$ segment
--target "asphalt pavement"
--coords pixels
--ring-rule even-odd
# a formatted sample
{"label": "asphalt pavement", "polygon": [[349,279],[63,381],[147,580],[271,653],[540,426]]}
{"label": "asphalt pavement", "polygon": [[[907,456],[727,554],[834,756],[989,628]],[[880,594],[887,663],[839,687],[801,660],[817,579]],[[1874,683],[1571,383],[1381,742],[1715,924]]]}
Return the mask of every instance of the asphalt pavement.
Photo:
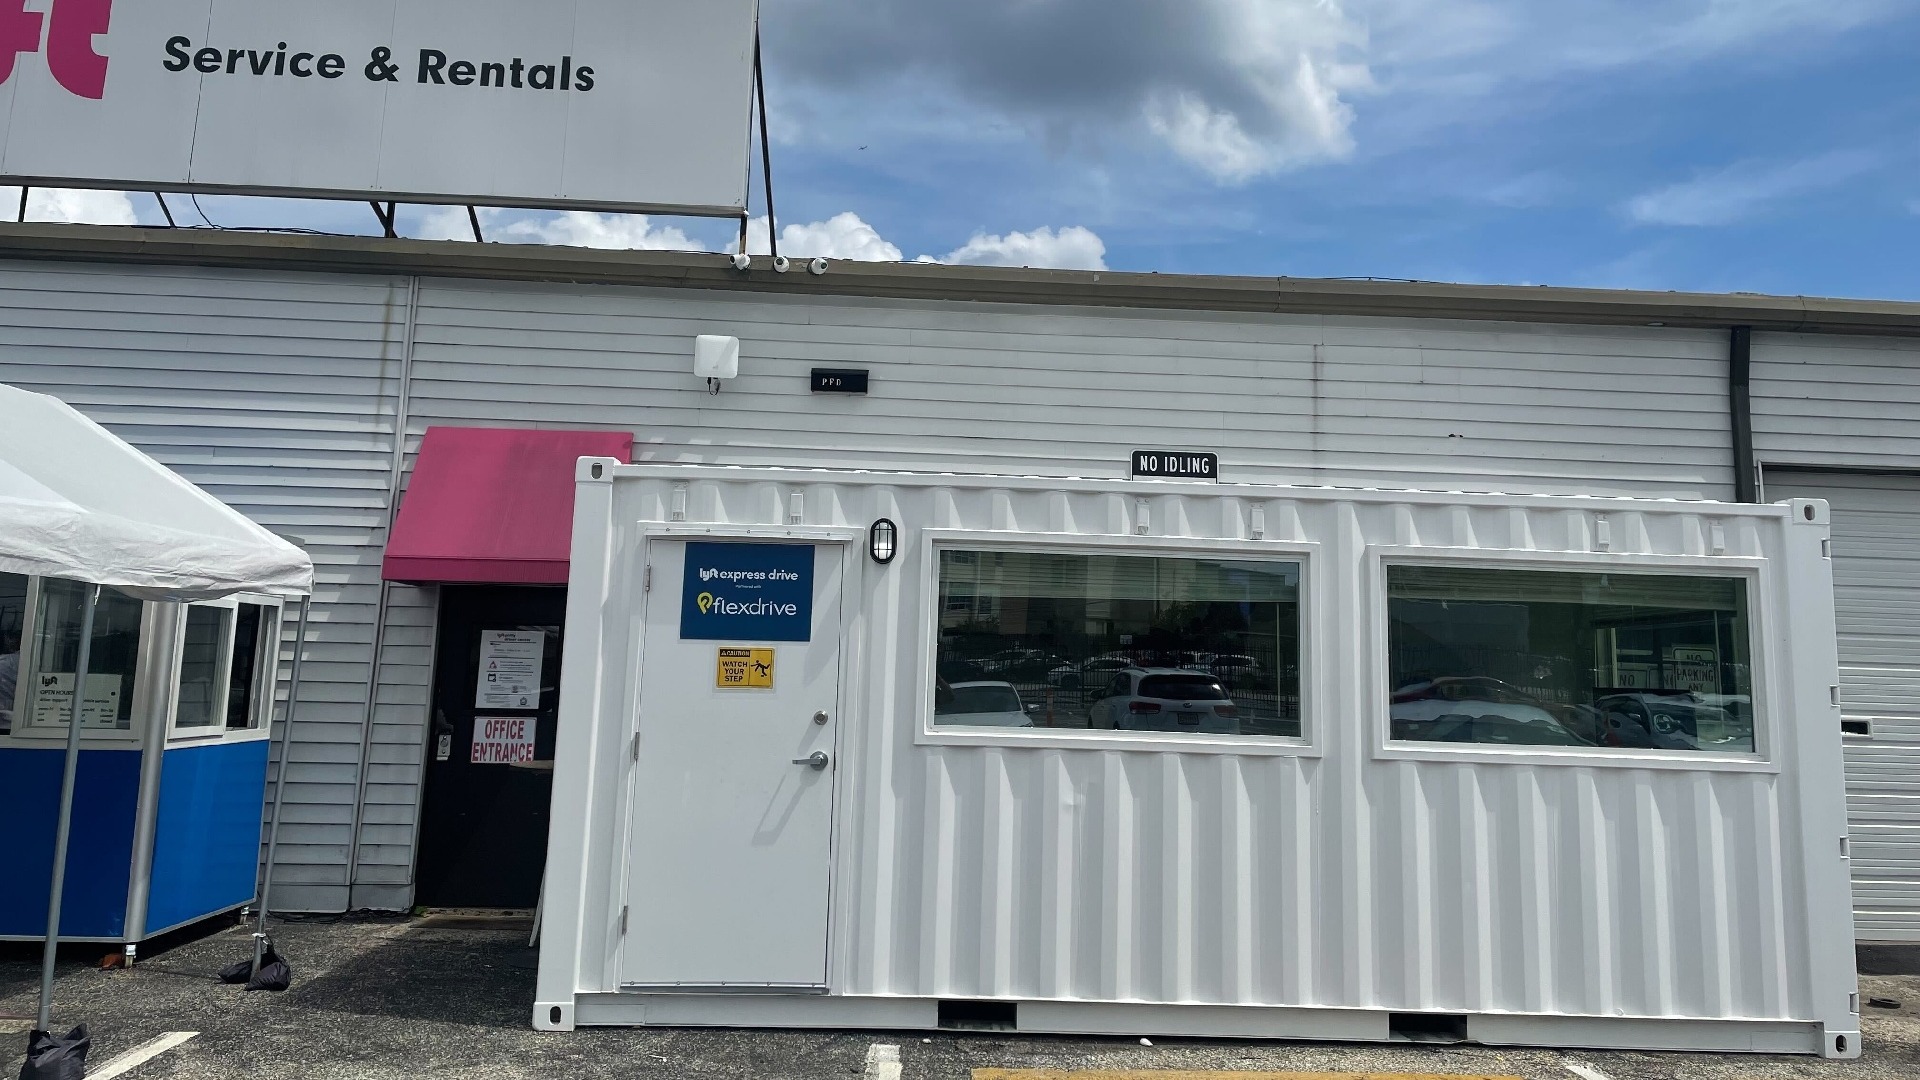
{"label": "asphalt pavement", "polygon": [[[1323,1072],[1523,1077],[1529,1080],[1693,1080],[1827,1077],[1872,1080],[1920,1077],[1920,956],[1910,946],[1862,950],[1862,969],[1916,973],[1862,975],[1863,994],[1901,1002],[1899,1008],[1867,1010],[1864,1058],[1857,1063],[1786,1057],[1511,1050],[1460,1045],[1268,1043],[1238,1041],[1057,1038],[998,1033],[808,1032],[628,1029],[542,1034],[530,1029],[535,955],[518,920],[421,919],[371,916],[276,923],[275,937],[294,968],[294,987],[284,994],[250,993],[214,982],[213,972],[250,954],[249,928],[236,926],[176,945],[125,971],[98,970],[104,947],[66,949],[56,988],[56,1027],[85,1020],[96,1036],[90,1062],[96,1075],[115,1059],[171,1033],[195,1033],[122,1075],[134,1080],[176,1077],[200,1080],[383,1080],[422,1077],[486,1080],[528,1078],[811,1078],[892,1077],[896,1053],[900,1080],[969,1080],[974,1070]],[[0,953],[0,1015],[31,1016],[38,987],[37,951],[11,945]],[[26,1022],[0,1019],[0,1078],[17,1074],[24,1053]]]}

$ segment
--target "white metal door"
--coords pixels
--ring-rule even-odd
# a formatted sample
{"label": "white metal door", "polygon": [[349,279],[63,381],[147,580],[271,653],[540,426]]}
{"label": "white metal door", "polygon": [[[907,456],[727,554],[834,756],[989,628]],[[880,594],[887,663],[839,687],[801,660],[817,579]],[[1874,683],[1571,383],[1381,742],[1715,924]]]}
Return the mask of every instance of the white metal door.
{"label": "white metal door", "polygon": [[1920,478],[1910,476],[1801,473],[1768,473],[1766,497],[1772,502],[1796,497],[1828,499],[1832,509],[1835,595],[1844,718],[1867,733],[1848,735],[1845,747],[1856,930],[1866,940],[1920,940]]}
{"label": "white metal door", "polygon": [[[650,586],[642,648],[626,927],[620,977],[626,987],[810,992],[825,989],[835,741],[839,694],[843,545],[750,542],[654,541],[649,545]],[[811,576],[811,588],[790,578]]]}

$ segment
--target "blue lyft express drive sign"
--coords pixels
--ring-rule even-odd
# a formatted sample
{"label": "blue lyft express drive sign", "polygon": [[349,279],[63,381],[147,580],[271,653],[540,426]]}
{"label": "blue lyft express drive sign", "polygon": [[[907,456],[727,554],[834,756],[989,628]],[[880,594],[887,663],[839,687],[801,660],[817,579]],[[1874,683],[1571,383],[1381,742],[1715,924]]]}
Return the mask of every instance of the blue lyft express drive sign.
{"label": "blue lyft express drive sign", "polygon": [[813,545],[693,542],[687,544],[680,635],[683,640],[764,641],[806,642],[811,640],[814,549]]}

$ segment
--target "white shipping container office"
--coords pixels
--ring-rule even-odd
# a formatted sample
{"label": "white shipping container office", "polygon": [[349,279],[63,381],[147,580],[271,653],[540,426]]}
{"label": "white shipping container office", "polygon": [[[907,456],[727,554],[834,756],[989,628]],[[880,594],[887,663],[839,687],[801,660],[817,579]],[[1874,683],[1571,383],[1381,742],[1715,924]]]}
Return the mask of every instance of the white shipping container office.
{"label": "white shipping container office", "polygon": [[[442,784],[436,696],[453,701],[462,636],[506,613],[512,625],[561,623],[564,585],[520,596],[542,610],[502,610],[497,587],[386,574],[434,464],[421,465],[428,429],[511,429],[542,441],[630,439],[634,461],[1125,478],[1130,450],[1159,446],[1218,451],[1223,478],[1237,482],[1772,502],[1793,496],[1829,500],[1833,521],[1857,923],[1863,940],[1920,940],[1920,636],[1920,321],[1920,305],[1858,300],[834,263],[827,275],[738,272],[714,255],[0,223],[0,380],[55,395],[260,523],[299,540],[318,563],[313,639],[288,776],[288,810],[272,888],[289,910],[325,912],[438,903],[434,867],[503,850],[528,855],[527,897],[535,896],[543,827],[505,814],[492,846],[464,853],[437,813],[463,794]],[[716,397],[691,373],[692,338],[703,333],[742,339],[741,377]],[[870,371],[866,396],[809,394],[813,367]],[[515,508],[520,476],[501,470],[473,501]],[[533,786],[548,777],[518,766],[474,766]],[[565,577],[565,522],[553,563]]]}
{"label": "white shipping container office", "polygon": [[[1033,1031],[1362,1039],[1438,1029],[1487,1043],[1859,1054],[1826,504],[1769,505],[653,465],[580,461],[554,809],[535,1023],[932,1028],[966,1016]],[[961,702],[1012,685],[1014,665],[1052,647],[1044,699],[982,719]],[[1643,686],[1699,679],[1696,710],[1624,738]]]}

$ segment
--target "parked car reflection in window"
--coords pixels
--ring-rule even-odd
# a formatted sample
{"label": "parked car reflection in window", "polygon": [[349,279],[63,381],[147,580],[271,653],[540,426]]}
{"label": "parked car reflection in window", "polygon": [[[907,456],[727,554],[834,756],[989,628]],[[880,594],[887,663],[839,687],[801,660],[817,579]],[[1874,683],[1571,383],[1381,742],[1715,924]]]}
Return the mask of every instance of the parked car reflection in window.
{"label": "parked car reflection in window", "polygon": [[1747,585],[1744,579],[1674,574],[1595,573],[1437,566],[1389,566],[1388,570],[1391,738],[1399,741],[1752,753],[1756,746],[1752,695]]}
{"label": "parked car reflection in window", "polygon": [[[1297,737],[1303,733],[1300,712],[1300,564],[1293,562],[1026,551],[951,551],[941,552],[935,673],[957,694],[962,683],[996,683],[1011,689],[1035,727],[1101,732],[1153,731],[1174,734]],[[936,694],[935,726],[983,726],[942,705]]]}

